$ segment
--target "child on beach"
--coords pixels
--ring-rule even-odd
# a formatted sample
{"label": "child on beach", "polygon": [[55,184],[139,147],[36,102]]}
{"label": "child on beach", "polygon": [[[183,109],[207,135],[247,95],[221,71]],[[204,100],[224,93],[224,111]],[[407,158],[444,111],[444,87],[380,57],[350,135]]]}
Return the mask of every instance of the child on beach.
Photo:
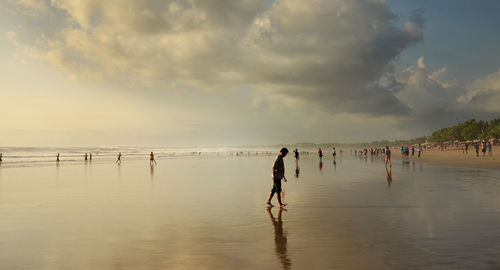
{"label": "child on beach", "polygon": [[268,198],[267,203],[270,207],[274,207],[271,203],[271,199],[272,199],[275,193],[276,193],[278,201],[280,207],[283,207],[287,205],[282,202],[281,197],[282,188],[281,187],[281,180],[283,179],[285,183],[287,180],[285,176],[285,171],[283,158],[287,155],[288,151],[288,149],[286,148],[282,148],[277,156],[273,165],[272,172],[273,186]]}

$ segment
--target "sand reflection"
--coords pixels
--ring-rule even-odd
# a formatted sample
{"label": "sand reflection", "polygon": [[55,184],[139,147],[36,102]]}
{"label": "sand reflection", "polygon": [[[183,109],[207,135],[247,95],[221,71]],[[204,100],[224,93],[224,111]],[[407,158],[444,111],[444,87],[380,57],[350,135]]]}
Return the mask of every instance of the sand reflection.
{"label": "sand reflection", "polygon": [[280,208],[278,214],[277,221],[275,217],[274,217],[270,206],[267,210],[269,214],[271,220],[274,227],[275,250],[276,254],[279,259],[283,269],[291,269],[291,261],[288,255],[287,248],[287,233],[283,230],[282,213],[283,211],[287,211],[286,209]]}

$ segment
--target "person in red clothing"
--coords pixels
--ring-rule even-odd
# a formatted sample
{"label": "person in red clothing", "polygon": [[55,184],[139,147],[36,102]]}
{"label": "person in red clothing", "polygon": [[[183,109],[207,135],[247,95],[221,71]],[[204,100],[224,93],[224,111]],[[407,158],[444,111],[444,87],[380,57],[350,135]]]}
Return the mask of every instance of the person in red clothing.
{"label": "person in red clothing", "polygon": [[318,151],[318,155],[320,159],[321,160],[322,160],[323,154],[322,150],[320,147]]}

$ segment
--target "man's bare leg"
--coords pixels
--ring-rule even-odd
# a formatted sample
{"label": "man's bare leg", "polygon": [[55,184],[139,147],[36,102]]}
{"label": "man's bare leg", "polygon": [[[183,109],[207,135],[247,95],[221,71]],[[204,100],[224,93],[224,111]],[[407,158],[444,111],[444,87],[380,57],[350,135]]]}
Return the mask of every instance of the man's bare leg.
{"label": "man's bare leg", "polygon": [[271,199],[273,198],[274,194],[274,192],[270,192],[269,197],[267,201],[267,204],[271,207],[275,206],[271,204]]}
{"label": "man's bare leg", "polygon": [[277,193],[277,197],[279,204],[280,207],[283,207],[287,205],[287,204],[282,203],[281,196],[281,194],[279,193]]}

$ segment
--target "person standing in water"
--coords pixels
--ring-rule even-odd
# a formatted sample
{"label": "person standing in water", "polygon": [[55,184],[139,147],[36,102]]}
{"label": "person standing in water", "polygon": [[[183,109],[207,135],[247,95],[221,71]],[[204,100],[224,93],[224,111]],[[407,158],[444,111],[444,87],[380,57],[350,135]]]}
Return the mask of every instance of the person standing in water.
{"label": "person standing in water", "polygon": [[386,146],[385,155],[385,164],[386,168],[388,163],[389,163],[389,166],[392,167],[391,156],[391,151],[388,146]]}
{"label": "person standing in water", "polygon": [[88,161],[88,155],[89,154],[85,153],[84,158],[85,161]]}
{"label": "person standing in water", "polygon": [[321,160],[322,160],[323,154],[322,150],[320,147],[318,151],[318,155],[320,159]]}
{"label": "person standing in water", "polygon": [[121,152],[119,152],[119,155],[118,153],[116,163],[121,164]]}
{"label": "person standing in water", "polygon": [[333,155],[334,163],[336,160],[336,150],[334,146],[333,148]]}
{"label": "person standing in water", "polygon": [[57,163],[61,162],[60,161],[60,153],[57,153],[56,160]]}
{"label": "person standing in water", "polygon": [[90,153],[89,158],[90,161],[92,161],[92,153]]}
{"label": "person standing in water", "polygon": [[283,179],[285,183],[287,180],[285,176],[285,171],[283,158],[287,155],[289,149],[285,148],[281,148],[280,152],[276,158],[272,168],[272,172],[273,186],[268,198],[267,203],[270,207],[274,207],[271,203],[271,199],[272,199],[275,193],[276,193],[278,201],[280,207],[283,207],[287,205],[282,202],[281,197],[282,188],[281,187],[281,180]]}
{"label": "person standing in water", "polygon": [[157,163],[154,157],[154,153],[152,151],[150,154],[150,165],[157,164]]}
{"label": "person standing in water", "polygon": [[299,159],[299,153],[298,149],[296,149],[292,152],[294,152],[294,155],[297,162]]}

